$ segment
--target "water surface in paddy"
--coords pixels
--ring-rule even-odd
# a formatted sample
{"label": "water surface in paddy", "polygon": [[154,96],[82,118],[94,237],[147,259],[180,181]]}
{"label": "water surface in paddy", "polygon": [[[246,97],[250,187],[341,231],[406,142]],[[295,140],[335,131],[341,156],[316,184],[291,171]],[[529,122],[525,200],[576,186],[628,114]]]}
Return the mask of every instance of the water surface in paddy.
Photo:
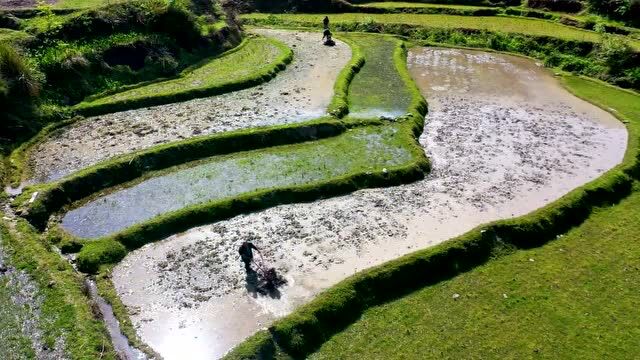
{"label": "water surface in paddy", "polygon": [[[430,104],[430,112],[420,142],[432,161],[433,171],[423,180],[397,187],[363,190],[344,196],[309,203],[284,205],[189,230],[132,252],[114,269],[113,278],[115,286],[142,338],[168,360],[183,358],[182,348],[192,349],[191,359],[209,359],[219,357],[248,336],[310,300],[319,292],[358,271],[422,248],[432,246],[489,221],[525,214],[553,201],[575,188],[597,177],[620,162],[626,149],[627,133],[623,126],[609,114],[571,95],[545,70],[528,59],[484,52],[417,47],[409,52],[409,69]],[[244,240],[251,240],[262,249],[266,262],[278,268],[289,280],[279,299],[251,295],[245,287],[244,269],[237,255],[237,246]]]}
{"label": "water surface in paddy", "polygon": [[91,238],[108,235],[167,212],[178,210],[191,205],[224,198],[261,189],[276,187],[292,186],[325,180],[357,171],[370,171],[401,164],[411,159],[411,154],[398,138],[398,125],[394,126],[356,129],[334,138],[266,151],[256,151],[235,155],[215,158],[196,166],[146,180],[138,184],[99,198],[67,213],[62,220],[62,226],[76,236]]}

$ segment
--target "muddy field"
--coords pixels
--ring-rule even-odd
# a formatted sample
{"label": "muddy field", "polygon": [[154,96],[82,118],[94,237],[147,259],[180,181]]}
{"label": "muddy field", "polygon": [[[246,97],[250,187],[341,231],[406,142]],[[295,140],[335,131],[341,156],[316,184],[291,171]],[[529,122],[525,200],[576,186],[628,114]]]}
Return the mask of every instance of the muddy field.
{"label": "muddy field", "polygon": [[[426,179],[412,184],[389,188],[364,190],[345,196],[304,204],[286,205],[197,228],[144,247],[130,254],[114,270],[113,279],[118,292],[130,311],[132,320],[144,340],[167,359],[180,359],[186,347],[195,358],[219,357],[246,337],[309,300],[319,291],[360,270],[443,241],[488,221],[525,214],[558,198],[570,190],[595,178],[622,160],[627,140],[626,129],[609,114],[568,94],[549,73],[531,61],[516,57],[479,52],[418,47],[409,53],[409,68],[430,103],[430,112],[421,143],[433,163],[433,171]],[[272,296],[260,296],[253,291],[251,276],[246,276],[236,250],[243,240],[251,240],[262,249],[265,263],[277,267],[290,283]]]}
{"label": "muddy field", "polygon": [[115,156],[160,144],[192,137],[248,128],[299,122],[316,118],[324,115],[333,95],[333,87],[338,74],[351,58],[351,51],[348,45],[339,41],[335,47],[322,47],[319,33],[292,32],[277,30],[255,30],[263,35],[273,37],[286,43],[294,52],[294,61],[272,81],[257,87],[213,97],[196,99],[190,101],[120,112],[86,119],[55,135],[35,148],[31,153],[29,165],[33,170],[33,182],[44,182],[56,180],[78,170]]}

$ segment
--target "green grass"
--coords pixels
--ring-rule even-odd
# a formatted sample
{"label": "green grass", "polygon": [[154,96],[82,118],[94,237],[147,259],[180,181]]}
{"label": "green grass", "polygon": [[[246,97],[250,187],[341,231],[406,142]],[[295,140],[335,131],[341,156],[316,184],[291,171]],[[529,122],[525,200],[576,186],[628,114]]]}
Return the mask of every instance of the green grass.
{"label": "green grass", "polygon": [[[312,359],[387,358],[526,358],[533,357],[575,359],[628,358],[640,353],[640,311],[640,208],[640,192],[636,192],[616,206],[597,210],[583,225],[572,230],[560,239],[540,248],[516,253],[500,258],[463,275],[416,292],[399,300],[366,311],[360,320],[324,344]],[[453,294],[461,295],[456,301]]]}
{"label": "green grass", "polygon": [[259,37],[249,39],[239,47],[207,61],[197,67],[185,71],[180,78],[150,84],[133,88],[119,93],[86,101],[78,105],[80,109],[135,101],[150,98],[159,98],[165,96],[174,96],[178,94],[204,90],[221,87],[225,85],[243,81],[244,79],[251,78],[253,74],[267,72],[280,64],[284,55],[286,55],[286,46],[275,40]]}
{"label": "green grass", "polygon": [[59,336],[65,336],[65,349],[70,358],[77,359],[116,359],[115,355],[103,324],[93,316],[89,300],[84,294],[82,280],[69,263],[50,248],[48,243],[31,227],[23,220],[19,220],[14,229],[10,229],[1,219],[0,224],[0,241],[4,250],[8,254],[9,262],[18,269],[26,271],[37,285],[42,299],[41,311],[39,324],[43,334],[42,342],[51,349]]}
{"label": "green grass", "polygon": [[465,10],[478,9],[491,9],[491,7],[464,5],[441,4],[433,3],[404,2],[397,2],[393,1],[391,2],[375,2],[359,4],[359,6],[366,7],[382,8],[386,9],[393,8],[436,8],[459,9]]}
{"label": "green grass", "polygon": [[58,0],[53,6],[54,8],[65,9],[79,9],[100,7],[100,6],[126,1],[124,0]]}
{"label": "green grass", "polygon": [[[432,14],[362,14],[350,13],[348,14],[327,14],[333,24],[362,22],[363,23],[404,24],[448,29],[459,28],[484,30],[507,33],[516,33],[537,36],[547,36],[570,40],[597,42],[601,42],[601,35],[593,31],[579,29],[544,20],[512,17],[480,16],[467,16]],[[290,23],[304,25],[311,23],[320,25],[324,14],[248,14],[241,17],[247,19],[267,20],[271,17],[278,18]],[[628,38],[629,44],[640,50],[640,41]]]}
{"label": "green grass", "polygon": [[355,76],[349,89],[349,99],[350,115],[357,117],[368,117],[382,115],[393,117],[406,113],[412,99],[404,81],[399,75],[394,60],[394,53],[401,46],[401,42],[394,38],[377,35],[357,34],[341,34],[340,36],[351,41],[362,50],[365,58],[365,64]]}
{"label": "green grass", "polygon": [[17,290],[14,285],[9,284],[6,278],[0,276],[0,358],[5,359],[35,359],[35,354],[31,340],[23,334],[22,329],[23,319],[29,315],[24,306],[20,306],[14,303],[12,298]]}

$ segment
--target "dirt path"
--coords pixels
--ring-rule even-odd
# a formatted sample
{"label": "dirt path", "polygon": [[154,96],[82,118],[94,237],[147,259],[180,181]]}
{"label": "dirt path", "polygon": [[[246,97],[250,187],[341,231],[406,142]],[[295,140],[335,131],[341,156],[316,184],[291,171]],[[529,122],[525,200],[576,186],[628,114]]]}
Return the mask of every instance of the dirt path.
{"label": "dirt path", "polygon": [[[426,48],[411,50],[409,58],[410,69],[430,103],[430,113],[425,131],[420,141],[433,162],[433,171],[426,179],[412,184],[391,188],[363,190],[350,195],[306,204],[285,205],[194,229],[140,249],[130,254],[115,268],[113,279],[119,295],[131,311],[131,317],[142,338],[168,360],[181,358],[183,349],[189,348],[193,359],[219,357],[243,339],[309,300],[319,291],[362,269],[441,242],[488,221],[525,214],[556,199],[572,189],[598,176],[621,161],[626,147],[627,131],[611,115],[572,96],[560,87],[552,76],[529,60],[509,56],[467,51]],[[243,267],[237,256],[237,246],[245,239],[251,240],[263,249],[265,260],[286,275],[289,283],[276,298],[258,296],[247,291]]]}
{"label": "dirt path", "polygon": [[86,119],[53,136],[32,151],[29,164],[33,170],[33,181],[38,182],[53,181],[81,169],[112,157],[160,144],[192,137],[247,128],[299,122],[323,116],[333,95],[333,87],[337,76],[351,58],[351,50],[345,43],[338,41],[335,47],[322,47],[319,33],[282,31],[278,30],[255,30],[261,34],[281,40],[294,50],[294,61],[272,81],[257,87],[213,97],[192,100],[184,102],[121,112]]}

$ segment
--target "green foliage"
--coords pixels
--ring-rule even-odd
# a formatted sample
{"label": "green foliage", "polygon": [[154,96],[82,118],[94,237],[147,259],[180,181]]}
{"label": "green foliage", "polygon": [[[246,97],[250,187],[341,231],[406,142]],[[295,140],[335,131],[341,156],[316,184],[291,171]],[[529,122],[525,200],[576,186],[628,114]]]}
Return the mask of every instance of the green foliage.
{"label": "green foliage", "polygon": [[13,141],[17,138],[31,133],[38,126],[33,119],[35,112],[34,99],[39,94],[44,78],[42,74],[30,60],[22,55],[8,43],[1,43],[0,48],[0,107],[2,111],[0,115],[0,140]]}
{"label": "green foliage", "polygon": [[88,242],[84,245],[77,256],[77,264],[80,271],[87,273],[94,273],[98,271],[100,265],[116,263],[123,259],[127,252],[125,247],[120,243],[111,239],[102,239]]}
{"label": "green foliage", "polygon": [[[337,30],[350,31],[362,31],[375,32],[370,26],[366,26],[367,20],[376,25],[378,32],[390,26],[409,25],[423,27],[427,27],[431,29],[457,29],[480,30],[538,36],[552,37],[572,41],[586,41],[596,43],[602,41],[599,33],[564,26],[553,22],[524,18],[491,16],[493,17],[416,14],[367,14],[347,13],[345,14],[329,14],[333,26],[338,26]],[[282,25],[320,27],[323,14],[314,15],[310,14],[248,14],[241,17],[251,23],[273,25]],[[640,49],[640,41],[631,41],[633,48]]]}
{"label": "green foliage", "polygon": [[626,21],[633,25],[640,25],[640,2],[633,0],[587,0],[591,11],[605,15],[615,19]]}
{"label": "green foliage", "polygon": [[[519,252],[491,261],[471,271],[433,286],[429,286],[392,302],[365,311],[360,319],[345,330],[333,337],[314,354],[313,359],[344,358],[436,357],[461,358],[480,356],[484,358],[528,358],[532,357],[598,359],[616,354],[622,357],[640,352],[640,344],[636,340],[640,333],[640,315],[635,309],[639,299],[640,272],[629,267],[636,262],[640,253],[640,192],[635,192],[618,205],[597,209],[583,224],[543,247]],[[458,293],[460,297],[454,300],[451,295]]]}

